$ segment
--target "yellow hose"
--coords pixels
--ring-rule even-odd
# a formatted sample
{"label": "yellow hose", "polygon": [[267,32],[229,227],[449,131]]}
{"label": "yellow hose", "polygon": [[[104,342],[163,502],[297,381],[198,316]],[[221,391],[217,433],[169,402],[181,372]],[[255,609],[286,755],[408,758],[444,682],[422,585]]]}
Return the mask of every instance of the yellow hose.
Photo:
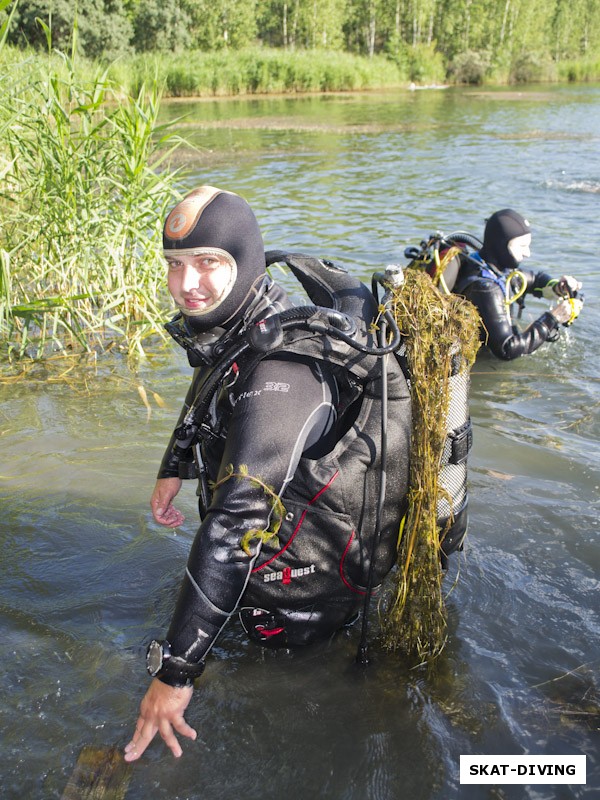
{"label": "yellow hose", "polygon": [[451,247],[447,250],[442,259],[440,259],[439,250],[436,246],[434,250],[434,260],[436,268],[433,278],[434,285],[439,285],[446,295],[450,295],[451,293],[444,279],[443,274],[452,259],[461,252],[461,249],[457,247]]}
{"label": "yellow hose", "polygon": [[[520,270],[515,269],[506,277],[505,294],[505,304],[507,308],[525,294],[527,287],[527,280],[525,275]],[[515,293],[511,295],[511,289],[512,291],[511,283],[513,278],[519,278],[521,282],[521,285]]]}

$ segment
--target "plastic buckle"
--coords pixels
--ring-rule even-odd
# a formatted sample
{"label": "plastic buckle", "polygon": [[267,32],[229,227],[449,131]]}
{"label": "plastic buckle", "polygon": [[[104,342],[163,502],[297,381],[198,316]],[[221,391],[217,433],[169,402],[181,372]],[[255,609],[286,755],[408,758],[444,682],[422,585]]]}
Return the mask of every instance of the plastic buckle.
{"label": "plastic buckle", "polygon": [[466,461],[469,452],[472,446],[473,436],[470,417],[465,424],[455,431],[448,434],[451,441],[451,452],[448,463],[454,465],[458,465]]}

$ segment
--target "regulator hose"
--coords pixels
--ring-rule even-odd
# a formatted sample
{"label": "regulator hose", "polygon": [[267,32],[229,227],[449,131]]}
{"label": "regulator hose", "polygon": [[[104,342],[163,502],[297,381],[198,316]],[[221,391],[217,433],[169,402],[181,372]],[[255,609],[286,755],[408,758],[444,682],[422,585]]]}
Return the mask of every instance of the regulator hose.
{"label": "regulator hose", "polygon": [[[381,452],[379,490],[374,531],[369,564],[366,591],[364,599],[360,642],[357,651],[356,662],[363,667],[369,664],[368,649],[368,632],[369,616],[373,584],[374,564],[381,536],[381,522],[387,486],[387,428],[388,406],[387,371],[386,359],[388,354],[381,356]],[[386,323],[383,322],[380,329],[380,341],[385,343],[386,329]]]}
{"label": "regulator hose", "polygon": [[451,244],[459,243],[462,244],[466,244],[478,251],[483,247],[483,242],[473,235],[463,231],[456,231],[443,237],[444,241]]}
{"label": "regulator hose", "polygon": [[374,532],[370,556],[366,590],[363,605],[361,635],[355,661],[361,666],[369,665],[368,648],[368,631],[371,596],[373,587],[374,565],[381,534],[381,522],[387,487],[387,434],[388,412],[388,393],[387,356],[385,343],[387,332],[387,323],[390,322],[394,335],[394,340],[402,338],[395,319],[388,308],[392,289],[397,288],[402,284],[404,278],[402,269],[390,264],[384,273],[375,273],[372,278],[372,293],[378,301],[378,284],[383,286],[385,291],[379,307],[384,309],[383,318],[379,331],[379,338],[381,354],[381,453],[379,489]]}

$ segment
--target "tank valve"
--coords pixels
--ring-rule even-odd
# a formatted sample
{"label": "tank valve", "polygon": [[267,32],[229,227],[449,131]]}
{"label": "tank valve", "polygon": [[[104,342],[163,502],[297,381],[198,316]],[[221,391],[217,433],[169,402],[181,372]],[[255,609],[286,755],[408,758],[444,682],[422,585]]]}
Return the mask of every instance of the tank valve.
{"label": "tank valve", "polygon": [[403,284],[404,280],[404,272],[401,265],[391,264],[386,266],[385,271],[385,279],[393,288],[397,288]]}

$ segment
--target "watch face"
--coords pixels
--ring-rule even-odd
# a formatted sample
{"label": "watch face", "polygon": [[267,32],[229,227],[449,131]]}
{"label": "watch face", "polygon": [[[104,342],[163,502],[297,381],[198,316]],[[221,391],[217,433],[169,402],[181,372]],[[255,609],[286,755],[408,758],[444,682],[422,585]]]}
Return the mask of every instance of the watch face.
{"label": "watch face", "polygon": [[146,660],[147,664],[147,669],[151,676],[155,676],[162,667],[163,659],[163,644],[155,640],[153,640],[148,647]]}

